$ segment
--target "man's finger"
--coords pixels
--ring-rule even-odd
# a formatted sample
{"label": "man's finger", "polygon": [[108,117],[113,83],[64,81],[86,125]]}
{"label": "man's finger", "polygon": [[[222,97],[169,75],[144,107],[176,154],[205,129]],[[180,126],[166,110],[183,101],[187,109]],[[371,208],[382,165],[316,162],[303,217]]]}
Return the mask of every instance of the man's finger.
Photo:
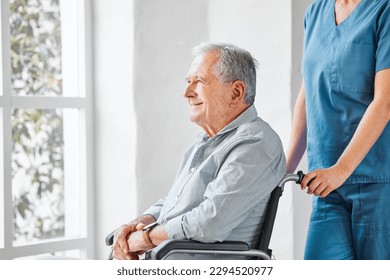
{"label": "man's finger", "polygon": [[126,255],[126,259],[129,260],[139,260],[139,257],[137,253],[130,253]]}
{"label": "man's finger", "polygon": [[129,253],[129,248],[127,243],[127,239],[125,238],[121,238],[117,240],[117,242],[122,251],[126,254]]}
{"label": "man's finger", "polygon": [[119,249],[114,249],[113,252],[112,256],[114,259],[123,260],[124,260],[126,256],[121,249],[117,250]]}
{"label": "man's finger", "polygon": [[122,251],[126,254],[130,251],[129,250],[127,242],[127,237],[129,233],[131,233],[132,226],[124,225],[118,231],[118,232],[114,238],[117,245],[118,246],[120,247]]}
{"label": "man's finger", "polygon": [[136,227],[136,231],[142,230],[146,225],[142,223],[138,223]]}

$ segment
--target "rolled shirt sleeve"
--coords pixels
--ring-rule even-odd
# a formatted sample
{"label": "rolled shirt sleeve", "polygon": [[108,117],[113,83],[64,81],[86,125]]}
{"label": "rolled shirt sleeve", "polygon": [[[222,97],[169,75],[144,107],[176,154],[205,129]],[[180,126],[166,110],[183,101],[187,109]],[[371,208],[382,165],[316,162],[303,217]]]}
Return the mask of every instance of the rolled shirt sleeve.
{"label": "rolled shirt sleeve", "polygon": [[143,214],[144,215],[150,215],[154,216],[156,220],[158,219],[161,211],[161,209],[166,199],[167,198],[161,198],[154,204],[146,210]]}

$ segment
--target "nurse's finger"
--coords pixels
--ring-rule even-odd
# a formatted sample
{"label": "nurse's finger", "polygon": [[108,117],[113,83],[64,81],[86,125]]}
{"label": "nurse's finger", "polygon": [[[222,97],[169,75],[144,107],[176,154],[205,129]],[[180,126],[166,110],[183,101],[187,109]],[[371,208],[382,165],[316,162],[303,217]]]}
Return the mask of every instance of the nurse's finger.
{"label": "nurse's finger", "polygon": [[324,189],[320,194],[321,197],[324,198],[331,193],[334,189],[330,187],[328,187]]}
{"label": "nurse's finger", "polygon": [[308,188],[307,193],[309,194],[313,194],[315,191],[320,185],[322,183],[318,178],[314,178],[310,183],[308,186]]}
{"label": "nurse's finger", "polygon": [[309,172],[311,173],[307,173],[304,177],[301,182],[301,189],[303,190],[310,185],[313,180],[317,177],[317,173],[315,172]]}
{"label": "nurse's finger", "polygon": [[326,184],[325,184],[321,182],[318,186],[313,192],[313,194],[317,196],[321,196],[321,195],[327,187]]}

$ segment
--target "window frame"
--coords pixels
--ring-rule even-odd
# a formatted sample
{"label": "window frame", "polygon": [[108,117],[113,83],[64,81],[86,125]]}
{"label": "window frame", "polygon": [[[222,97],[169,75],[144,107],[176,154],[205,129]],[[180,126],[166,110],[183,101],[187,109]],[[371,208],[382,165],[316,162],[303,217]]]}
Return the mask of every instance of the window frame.
{"label": "window frame", "polygon": [[[80,31],[78,35],[80,42],[78,49],[80,53],[80,69],[82,73],[79,85],[81,94],[77,97],[53,97],[31,96],[11,96],[10,38],[9,9],[9,0],[1,0],[0,10],[1,30],[0,63],[0,129],[2,133],[0,137],[0,205],[4,205],[0,210],[0,259],[10,259],[34,255],[80,249],[80,257],[92,259],[95,255],[94,244],[94,205],[93,174],[93,134],[92,65],[92,27],[91,0],[81,0]],[[11,122],[12,108],[32,108],[36,109],[65,108],[79,108],[80,124],[84,129],[80,128],[80,148],[86,156],[82,161],[83,166],[80,173],[81,187],[80,194],[81,204],[85,203],[85,211],[81,211],[81,223],[85,224],[85,231],[80,232],[82,237],[53,239],[44,240],[31,244],[14,246],[13,241],[13,229],[12,182],[11,166],[12,158],[12,131]]]}

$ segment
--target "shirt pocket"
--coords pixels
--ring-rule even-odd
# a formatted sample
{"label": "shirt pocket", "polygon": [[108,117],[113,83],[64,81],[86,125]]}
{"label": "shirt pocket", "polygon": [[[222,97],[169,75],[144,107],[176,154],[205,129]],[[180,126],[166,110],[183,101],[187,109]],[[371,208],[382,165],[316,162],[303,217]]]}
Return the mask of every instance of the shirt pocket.
{"label": "shirt pocket", "polygon": [[349,42],[342,47],[337,51],[332,64],[331,75],[331,86],[334,91],[343,94],[360,94],[358,95],[372,94],[374,89],[375,65],[375,46],[370,44],[361,44]]}

